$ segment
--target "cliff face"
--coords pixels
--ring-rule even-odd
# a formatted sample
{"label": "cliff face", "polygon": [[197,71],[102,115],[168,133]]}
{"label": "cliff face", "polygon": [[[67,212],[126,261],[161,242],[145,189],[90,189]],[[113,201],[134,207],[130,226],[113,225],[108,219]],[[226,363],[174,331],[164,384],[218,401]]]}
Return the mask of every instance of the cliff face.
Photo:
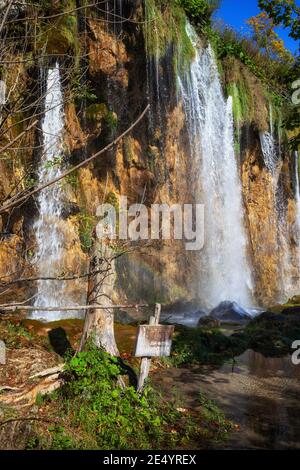
{"label": "cliff face", "polygon": [[[133,20],[120,25],[117,21],[105,24],[101,13],[84,19],[79,11],[73,37],[63,35],[65,25],[60,25],[61,53],[72,55],[72,60],[58,58],[61,65],[65,98],[65,118],[64,149],[66,166],[72,166],[103,147],[128,127],[146,106],[148,97],[152,106],[148,116],[112,150],[101,156],[91,164],[79,170],[64,182],[65,198],[65,215],[61,225],[65,235],[65,255],[61,261],[62,273],[84,275],[88,269],[88,254],[96,221],[96,210],[101,203],[108,202],[118,207],[120,195],[127,196],[129,204],[144,202],[148,206],[154,203],[181,204],[194,202],[194,178],[182,101],[177,94],[173,65],[174,56],[171,46],[157,62],[147,56],[142,24],[143,12],[142,2],[123,1],[123,14]],[[253,261],[258,299],[263,303],[272,303],[279,296],[281,271],[276,254],[278,244],[277,221],[274,217],[275,195],[272,177],[264,165],[255,116],[248,126],[244,125],[241,140],[241,169],[249,238],[249,255]],[[182,241],[154,242],[119,258],[116,264],[117,277],[115,299],[168,303],[198,298],[198,259],[194,252],[185,252]],[[35,236],[31,227],[37,215],[36,202],[32,199],[0,220],[0,275],[12,279],[35,276],[36,272],[34,260]],[[23,140],[19,150],[9,150],[0,161],[0,189],[1,199],[8,197],[15,186],[23,190],[27,189],[30,179],[36,178],[39,150],[20,150],[25,147],[36,147],[41,138],[38,130],[34,127]],[[40,72],[34,61],[30,67],[23,64],[18,69],[10,67],[6,78],[9,87],[15,80],[23,85],[13,92],[16,99],[32,92],[37,93],[34,83]],[[295,204],[292,180],[294,176],[288,154],[283,155],[278,185],[282,188],[284,210],[289,221],[295,220]],[[261,123],[261,130],[269,128],[268,102],[256,94],[254,86],[250,91],[261,107],[257,112]],[[76,300],[83,301],[86,294],[86,279],[68,283],[68,289]],[[19,290],[21,300],[34,294],[36,286],[32,283]],[[57,53],[57,41],[49,37],[47,48],[50,55]],[[20,130],[19,126],[1,141],[1,148]],[[289,236],[293,254],[294,243],[292,230]],[[76,82],[75,91],[70,92],[70,82]],[[227,77],[224,82],[233,83],[235,77]],[[84,71],[84,80],[78,70]],[[9,297],[15,299],[15,291]]]}
{"label": "cliff face", "polygon": [[[296,213],[295,202],[291,183],[294,177],[291,168],[289,154],[284,155],[277,174],[275,178],[264,165],[259,135],[250,129],[247,144],[244,149],[242,171],[243,194],[245,203],[250,241],[250,254],[253,260],[256,289],[256,296],[263,305],[272,305],[276,301],[283,301],[289,294],[284,290],[288,287],[296,289],[297,285],[297,255],[295,235]],[[287,230],[286,234],[282,234],[286,236],[286,245],[282,244],[281,235],[278,229],[281,225],[283,230]],[[290,256],[291,260],[285,259],[286,256]],[[286,283],[291,283],[287,287]]]}

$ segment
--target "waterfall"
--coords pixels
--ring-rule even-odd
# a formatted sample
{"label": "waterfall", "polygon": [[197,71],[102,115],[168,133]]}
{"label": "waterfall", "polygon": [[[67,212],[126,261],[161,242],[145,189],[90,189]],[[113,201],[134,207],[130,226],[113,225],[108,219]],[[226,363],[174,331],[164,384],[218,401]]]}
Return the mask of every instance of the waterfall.
{"label": "waterfall", "polygon": [[274,137],[272,133],[273,132],[262,132],[261,131],[260,136],[261,147],[264,159],[264,162],[269,171],[274,175],[276,170],[276,167],[278,160],[275,141]]}
{"label": "waterfall", "polygon": [[299,155],[297,151],[295,153],[295,164],[296,186],[296,235],[298,247],[298,269],[299,279],[300,277],[300,191],[299,170]]}
{"label": "waterfall", "polygon": [[[288,219],[288,209],[284,200],[283,188],[281,186],[279,178],[281,173],[280,158],[280,142],[277,146],[276,138],[274,134],[274,126],[272,113],[272,109],[270,106],[270,131],[260,133],[260,140],[265,166],[269,170],[271,177],[271,186],[273,205],[274,203],[272,220],[273,229],[277,236],[277,243],[276,252],[278,259],[277,263],[278,269],[278,289],[280,293],[278,299],[273,299],[279,302],[284,302],[289,298],[297,293],[297,285],[295,285],[295,272],[299,272],[299,263],[295,264],[294,255],[291,244],[291,228]],[[300,202],[299,189],[296,188],[296,202],[297,214],[296,227],[300,229]],[[299,182],[298,167],[296,167],[296,186],[299,188]]]}
{"label": "waterfall", "polygon": [[[33,227],[36,237],[37,246],[35,264],[39,277],[44,278],[50,278],[61,276],[63,271],[64,234],[66,230],[62,216],[64,206],[63,197],[63,189],[59,182],[39,192],[38,200],[39,216],[35,222]],[[59,67],[58,63],[54,68],[48,69],[47,86],[45,100],[45,112],[42,124],[43,144],[43,151],[38,170],[38,178],[39,184],[46,183],[60,176],[62,172],[62,135],[64,127],[64,110]],[[38,281],[37,295],[34,306],[39,307],[57,307],[72,304],[66,293],[66,287],[65,282],[42,279]],[[31,314],[30,318],[46,321],[52,321],[64,318],[74,317],[74,312],[62,312],[58,311],[49,312],[35,311]]]}
{"label": "waterfall", "polygon": [[[160,49],[159,38],[157,32],[158,27],[155,13],[152,6],[150,6],[146,0],[145,5],[145,18],[148,25],[145,25],[145,44],[147,63],[147,100],[152,105],[148,114],[149,120],[149,127],[150,133],[156,135],[156,139],[160,148],[162,154],[161,140],[162,130],[163,125],[162,124],[163,119],[162,115],[161,98],[162,97],[161,82],[163,78],[160,71]],[[149,24],[151,25],[151,29],[149,28]]]}
{"label": "waterfall", "polygon": [[252,303],[252,275],[247,256],[247,242],[244,225],[244,213],[239,166],[235,157],[232,103],[232,98],[225,99],[223,94],[216,62],[211,46],[203,50],[197,49],[197,38],[192,27],[188,24],[187,32],[195,48],[195,57],[186,76],[179,80],[187,119],[191,151],[191,155],[195,163],[197,201],[205,204],[205,246],[200,256],[200,263],[201,267],[199,292],[201,301],[208,307],[214,307],[223,301],[234,301],[245,307],[250,307]]}

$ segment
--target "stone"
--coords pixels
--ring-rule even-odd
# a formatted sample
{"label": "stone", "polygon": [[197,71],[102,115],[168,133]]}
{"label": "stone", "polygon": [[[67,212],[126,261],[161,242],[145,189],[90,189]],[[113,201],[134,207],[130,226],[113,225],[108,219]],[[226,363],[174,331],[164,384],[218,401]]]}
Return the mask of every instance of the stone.
{"label": "stone", "polygon": [[227,322],[238,322],[250,321],[251,317],[246,310],[239,306],[236,302],[225,301],[220,303],[217,307],[210,312],[210,316],[214,319]]}

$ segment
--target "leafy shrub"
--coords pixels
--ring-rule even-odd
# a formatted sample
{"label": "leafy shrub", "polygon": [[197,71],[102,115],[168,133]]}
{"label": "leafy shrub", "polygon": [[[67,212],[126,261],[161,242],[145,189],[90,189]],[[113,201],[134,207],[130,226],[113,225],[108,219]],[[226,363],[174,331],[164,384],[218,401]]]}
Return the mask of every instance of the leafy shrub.
{"label": "leafy shrub", "polygon": [[79,353],[68,362],[64,370],[68,379],[66,384],[59,392],[55,392],[50,399],[50,405],[56,405],[55,415],[62,418],[62,423],[48,427],[47,433],[40,436],[35,444],[35,448],[65,449],[81,449],[85,448],[104,449],[139,449],[162,448],[176,448],[187,443],[192,437],[196,437],[200,432],[200,426],[196,419],[192,418],[188,414],[184,415],[174,405],[162,401],[160,396],[148,386],[141,397],[132,387],[121,388],[118,383],[118,377],[123,374],[117,359],[98,349],[92,347],[85,351]]}
{"label": "leafy shrub", "polygon": [[205,23],[209,22],[211,16],[215,9],[219,8],[220,1],[216,0],[176,0],[176,3],[180,5],[191,19],[201,23]]}
{"label": "leafy shrub", "polygon": [[242,353],[245,349],[244,343],[239,340],[234,340],[230,337],[226,336],[220,331],[217,329],[206,330],[198,329],[193,329],[185,327],[181,327],[177,332],[173,341],[172,356],[166,361],[176,366],[185,365],[189,365],[195,363],[199,363],[203,364],[210,363],[222,363],[229,359],[232,359],[236,356]]}

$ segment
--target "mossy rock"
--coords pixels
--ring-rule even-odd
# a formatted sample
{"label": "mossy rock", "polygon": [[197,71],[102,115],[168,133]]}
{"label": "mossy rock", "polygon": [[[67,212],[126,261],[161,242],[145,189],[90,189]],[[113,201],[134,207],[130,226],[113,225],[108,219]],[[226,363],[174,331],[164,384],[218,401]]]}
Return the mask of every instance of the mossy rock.
{"label": "mossy rock", "polygon": [[107,105],[104,103],[96,103],[89,105],[86,110],[86,116],[88,120],[94,122],[98,122],[103,120],[107,125],[109,128],[114,129],[117,127],[118,121],[118,117],[116,113],[108,109]]}
{"label": "mossy rock", "polygon": [[247,349],[247,344],[244,337],[232,339],[232,337],[224,335],[220,330],[216,329],[201,328],[193,329],[185,327],[177,327],[175,337],[174,337],[171,361],[174,365],[189,365],[197,363],[204,364],[221,364],[241,354]]}
{"label": "mossy rock", "polygon": [[241,340],[247,344],[247,349],[251,349],[262,354],[267,357],[283,357],[291,352],[291,346],[294,341],[300,338],[300,314],[280,313],[266,312],[261,315],[250,322],[242,333],[233,334],[232,338],[234,341]]}
{"label": "mossy rock", "polygon": [[77,23],[77,18],[74,16],[61,16],[59,20],[54,24],[47,24],[42,25],[42,32],[38,46],[39,47],[43,47],[46,43],[46,49],[47,53],[53,55],[57,54],[59,55],[67,53],[71,48],[75,51],[79,51],[79,43]]}
{"label": "mossy rock", "polygon": [[86,109],[86,115],[87,119],[93,121],[97,121],[101,120],[107,115],[109,111],[105,103],[96,103],[89,105]]}

